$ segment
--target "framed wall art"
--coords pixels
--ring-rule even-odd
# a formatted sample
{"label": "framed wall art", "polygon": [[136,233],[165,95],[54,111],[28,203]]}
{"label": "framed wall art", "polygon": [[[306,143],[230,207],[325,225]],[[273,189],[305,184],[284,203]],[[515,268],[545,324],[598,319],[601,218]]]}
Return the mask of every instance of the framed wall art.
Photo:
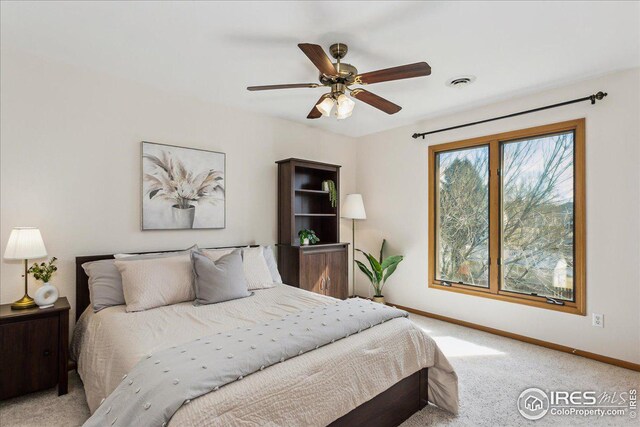
{"label": "framed wall art", "polygon": [[141,142],[142,170],[142,230],[197,229],[216,229],[225,228],[225,153],[147,142]]}

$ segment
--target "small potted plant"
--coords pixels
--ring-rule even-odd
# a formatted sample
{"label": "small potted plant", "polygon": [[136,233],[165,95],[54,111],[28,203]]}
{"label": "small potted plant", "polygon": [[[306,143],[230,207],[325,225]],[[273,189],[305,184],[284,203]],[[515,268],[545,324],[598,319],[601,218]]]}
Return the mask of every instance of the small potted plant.
{"label": "small potted plant", "polygon": [[34,296],[34,300],[41,309],[52,307],[59,295],[57,288],[49,283],[54,272],[57,272],[57,266],[54,265],[57,259],[55,256],[47,263],[43,262],[39,264],[35,263],[29,268],[28,273],[33,274],[34,278],[43,282],[43,286],[37,290]]}
{"label": "small potted plant", "polygon": [[368,277],[374,290],[373,301],[385,304],[383,289],[386,281],[395,271],[399,263],[403,260],[403,256],[399,255],[383,258],[383,251],[387,240],[383,240],[380,251],[379,257],[377,260],[374,256],[359,249],[355,249],[362,253],[367,259],[371,268],[370,270],[364,263],[356,260],[356,262],[361,271]]}
{"label": "small potted plant", "polygon": [[315,244],[319,242],[320,240],[316,235],[314,231],[309,229],[303,229],[298,232],[299,240],[300,238],[300,243],[303,245]]}
{"label": "small potted plant", "polygon": [[322,182],[322,190],[328,192],[331,204],[332,207],[335,208],[337,204],[337,191],[335,183],[333,180],[326,180]]}

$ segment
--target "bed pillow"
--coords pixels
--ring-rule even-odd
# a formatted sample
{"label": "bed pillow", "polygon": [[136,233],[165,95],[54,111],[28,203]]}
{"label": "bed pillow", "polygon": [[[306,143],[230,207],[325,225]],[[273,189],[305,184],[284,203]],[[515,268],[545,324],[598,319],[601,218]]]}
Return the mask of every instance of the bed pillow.
{"label": "bed pillow", "polygon": [[204,305],[222,302],[247,297],[251,295],[247,288],[247,284],[244,275],[242,259],[240,250],[235,250],[228,254],[221,257],[216,261],[211,260],[210,258],[201,252],[195,251],[191,253],[191,257],[193,265],[196,303]]}
{"label": "bed pillow", "polygon": [[189,248],[181,251],[164,252],[150,253],[119,253],[114,255],[114,259],[124,259],[128,260],[143,259],[163,257],[167,257],[184,254],[188,254],[192,251],[199,250],[197,244]]}
{"label": "bed pillow", "polygon": [[91,304],[93,309],[96,313],[110,306],[125,305],[125,300],[123,291],[121,275],[115,264],[115,259],[107,259],[81,264],[88,277],[88,284]]}
{"label": "bed pillow", "polygon": [[258,247],[247,247],[242,250],[243,264],[243,269],[248,286],[248,290],[266,289],[274,286],[273,280],[271,274],[264,256],[264,248],[260,246]]}
{"label": "bed pillow", "polygon": [[278,269],[276,260],[275,259],[272,246],[266,246],[264,249],[264,257],[270,272],[273,282],[276,283],[283,284],[282,279]]}
{"label": "bed pillow", "polygon": [[127,312],[134,312],[193,300],[195,296],[193,285],[193,272],[190,254],[182,254],[174,256],[158,258],[131,260],[116,260],[115,264],[122,277],[122,282]]}
{"label": "bed pillow", "polygon": [[222,257],[229,254],[234,252],[235,251],[240,249],[236,248],[221,248],[219,249],[205,249],[201,250],[201,253],[206,256],[213,261],[216,261]]}

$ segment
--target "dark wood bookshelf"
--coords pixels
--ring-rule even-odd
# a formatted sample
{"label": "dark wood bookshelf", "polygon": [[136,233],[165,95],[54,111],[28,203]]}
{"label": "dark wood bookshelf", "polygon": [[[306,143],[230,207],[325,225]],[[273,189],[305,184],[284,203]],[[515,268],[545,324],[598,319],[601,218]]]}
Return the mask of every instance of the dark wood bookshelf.
{"label": "dark wood bookshelf", "polygon": [[[339,227],[340,209],[339,200],[340,166],[307,160],[291,158],[276,162],[278,167],[278,266],[284,282],[311,291],[339,298],[346,298],[348,293],[348,264],[347,243],[340,243]],[[297,233],[303,229],[312,229],[321,241],[318,245],[301,245]],[[322,181],[332,180],[338,190],[338,202],[334,208],[331,203],[328,191],[322,190]]]}

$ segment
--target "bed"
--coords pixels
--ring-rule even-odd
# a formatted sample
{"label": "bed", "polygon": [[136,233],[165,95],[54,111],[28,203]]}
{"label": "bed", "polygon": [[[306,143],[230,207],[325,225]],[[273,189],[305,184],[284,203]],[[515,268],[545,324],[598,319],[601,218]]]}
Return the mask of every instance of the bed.
{"label": "bed", "polygon": [[[455,372],[434,341],[406,318],[398,318],[250,375],[241,381],[229,384],[215,393],[208,393],[181,407],[171,419],[169,426],[252,425],[292,426],[297,425],[319,426],[330,425],[397,425],[431,402],[456,414],[458,407],[457,380]],[[92,413],[120,382],[122,378],[145,354],[184,343],[206,335],[289,315],[300,310],[332,304],[335,299],[286,285],[258,291],[251,297],[222,303],[196,307],[188,302],[128,314],[122,306],[110,307],[95,314],[89,306],[88,279],[81,266],[84,262],[112,258],[112,254],[77,258],[76,305],[79,315],[72,342],[72,356],[77,362],[78,372],[84,384],[88,404]]]}

